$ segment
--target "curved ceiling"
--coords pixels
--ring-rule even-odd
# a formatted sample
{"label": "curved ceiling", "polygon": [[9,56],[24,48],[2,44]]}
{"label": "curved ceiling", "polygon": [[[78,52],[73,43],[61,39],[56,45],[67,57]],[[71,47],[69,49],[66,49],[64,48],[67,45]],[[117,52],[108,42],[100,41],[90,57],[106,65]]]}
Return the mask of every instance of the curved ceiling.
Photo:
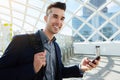
{"label": "curved ceiling", "polygon": [[[118,35],[119,39],[120,37],[120,23],[117,22],[120,21],[120,0],[0,0],[0,23],[3,24],[5,23],[12,24],[14,34],[18,34],[22,33],[33,32],[37,30],[45,27],[45,23],[43,19],[43,17],[45,14],[46,7],[51,3],[56,1],[60,1],[65,2],[67,6],[65,23],[64,26],[65,26],[61,32],[62,33],[63,33],[66,35],[72,35],[84,41],[91,41],[91,38],[96,38],[96,35],[98,35],[102,37],[102,40],[111,40]],[[115,32],[112,32],[111,36],[110,36],[103,31],[104,30],[107,28],[106,25],[111,25],[115,28],[111,29]],[[99,17],[101,19],[100,21],[95,19]],[[76,22],[76,20],[78,21],[80,22]],[[88,32],[87,30],[88,28]],[[98,23],[100,24],[97,24]]]}

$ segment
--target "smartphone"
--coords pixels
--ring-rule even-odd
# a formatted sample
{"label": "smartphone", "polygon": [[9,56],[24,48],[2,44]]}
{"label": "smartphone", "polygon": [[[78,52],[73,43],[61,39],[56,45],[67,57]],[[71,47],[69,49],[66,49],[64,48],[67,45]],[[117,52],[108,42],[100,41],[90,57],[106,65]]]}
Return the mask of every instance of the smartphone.
{"label": "smartphone", "polygon": [[96,58],[91,62],[95,64],[95,60],[100,60],[100,46],[95,46],[96,50]]}
{"label": "smartphone", "polygon": [[95,64],[96,64],[95,61],[96,60],[100,60],[100,56],[98,56],[91,62]]}

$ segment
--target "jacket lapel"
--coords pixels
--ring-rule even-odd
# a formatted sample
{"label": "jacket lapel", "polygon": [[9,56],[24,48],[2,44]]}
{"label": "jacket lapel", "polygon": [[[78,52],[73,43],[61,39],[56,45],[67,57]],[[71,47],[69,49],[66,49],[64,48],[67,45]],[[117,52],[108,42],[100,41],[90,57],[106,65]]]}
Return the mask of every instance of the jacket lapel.
{"label": "jacket lapel", "polygon": [[61,52],[59,47],[57,43],[55,42],[54,41],[56,55],[56,66],[57,68],[56,72],[56,76],[55,80],[62,80],[62,72],[61,71],[62,67],[61,62],[62,64],[61,59]]}

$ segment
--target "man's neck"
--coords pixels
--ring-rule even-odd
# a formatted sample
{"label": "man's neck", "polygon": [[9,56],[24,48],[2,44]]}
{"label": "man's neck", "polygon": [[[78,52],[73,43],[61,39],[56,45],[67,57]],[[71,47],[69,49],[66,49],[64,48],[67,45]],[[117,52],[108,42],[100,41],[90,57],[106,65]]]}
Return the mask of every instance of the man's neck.
{"label": "man's neck", "polygon": [[48,38],[50,42],[53,38],[54,36],[54,34],[52,34],[47,30],[46,29],[43,31]]}

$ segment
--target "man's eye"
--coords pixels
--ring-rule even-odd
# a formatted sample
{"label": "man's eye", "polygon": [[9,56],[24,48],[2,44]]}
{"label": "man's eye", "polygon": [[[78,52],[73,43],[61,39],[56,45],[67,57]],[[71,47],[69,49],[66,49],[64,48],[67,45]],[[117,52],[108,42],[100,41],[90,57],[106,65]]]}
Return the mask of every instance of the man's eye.
{"label": "man's eye", "polygon": [[54,17],[57,18],[57,16]]}
{"label": "man's eye", "polygon": [[52,16],[55,18],[57,18],[57,15]]}
{"label": "man's eye", "polygon": [[64,21],[65,18],[62,18],[60,19]]}

